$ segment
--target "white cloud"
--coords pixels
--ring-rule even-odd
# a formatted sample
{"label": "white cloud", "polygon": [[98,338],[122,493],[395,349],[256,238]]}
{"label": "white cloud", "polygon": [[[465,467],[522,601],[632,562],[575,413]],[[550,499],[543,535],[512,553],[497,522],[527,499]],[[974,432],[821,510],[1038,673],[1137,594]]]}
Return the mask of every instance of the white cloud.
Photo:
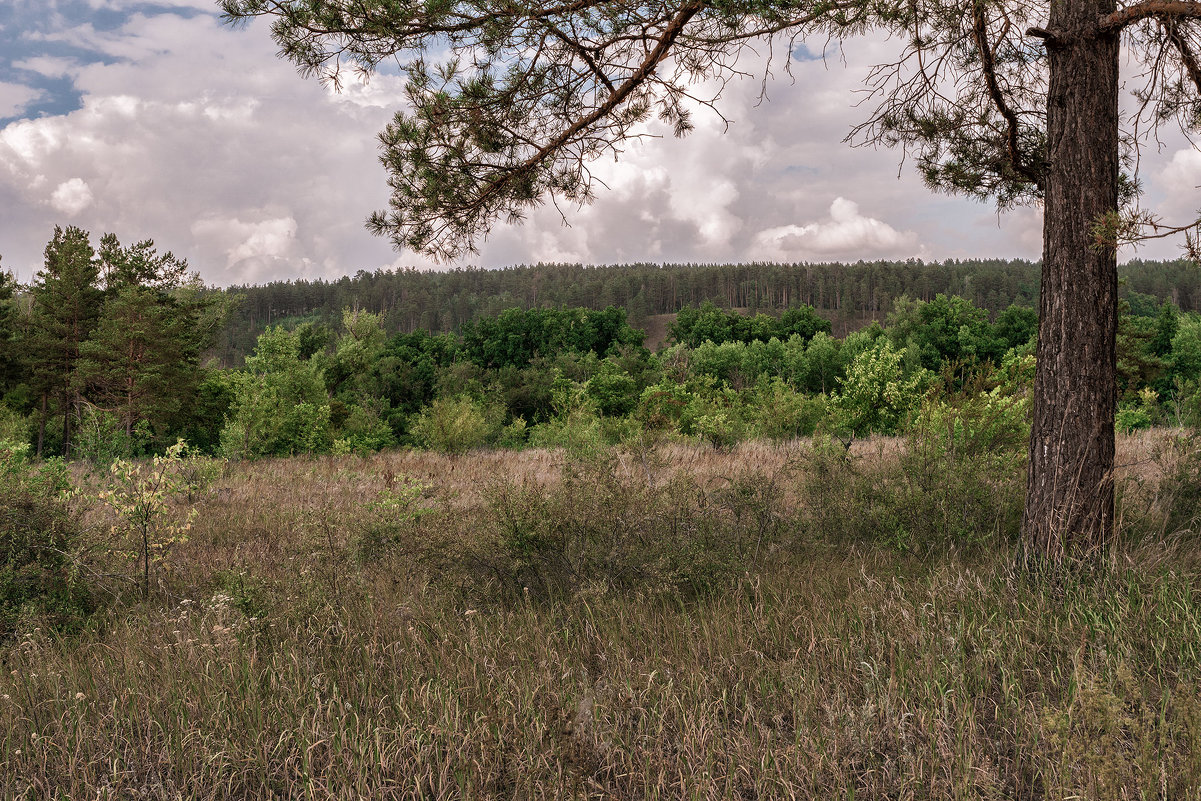
{"label": "white cloud", "polygon": [[59,78],[66,77],[77,72],[80,66],[74,59],[44,56],[39,56],[15,62],[12,67],[33,72],[49,78]]}
{"label": "white cloud", "polygon": [[42,96],[42,92],[38,90],[24,85],[5,82],[0,82],[0,118],[13,117],[25,110],[29,105]]}
{"label": "white cloud", "polygon": [[869,256],[911,257],[918,254],[918,235],[912,231],[900,232],[885,222],[861,214],[857,203],[838,196],[830,205],[828,221],[814,222],[799,226],[792,224],[761,231],[755,238],[754,254],[760,258],[791,261],[808,260],[831,260]]}
{"label": "white cloud", "polygon": [[93,196],[90,186],[80,178],[73,178],[60,184],[50,196],[50,205],[58,211],[69,216],[74,217],[93,204]]}
{"label": "white cloud", "polygon": [[248,259],[281,258],[289,256],[296,244],[297,222],[291,217],[268,218],[257,222],[244,222],[238,218],[200,220],[190,227],[195,236],[218,242],[226,254],[228,267]]}

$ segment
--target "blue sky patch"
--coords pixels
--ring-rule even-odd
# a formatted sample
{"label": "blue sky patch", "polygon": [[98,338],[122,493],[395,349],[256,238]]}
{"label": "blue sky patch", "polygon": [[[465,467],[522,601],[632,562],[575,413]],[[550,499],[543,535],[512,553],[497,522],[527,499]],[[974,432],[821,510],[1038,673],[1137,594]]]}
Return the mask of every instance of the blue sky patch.
{"label": "blue sky patch", "polygon": [[178,8],[151,2],[133,4],[120,10],[90,7],[84,0],[60,0],[50,8],[32,3],[0,4],[0,82],[23,85],[39,94],[16,115],[0,117],[0,127],[16,120],[67,114],[82,107],[82,98],[70,74],[48,75],[31,68],[41,59],[69,62],[76,66],[113,63],[116,59],[88,48],[49,38],[75,27],[89,25],[99,33],[117,31],[135,14],[153,15],[170,13],[187,18],[215,14],[192,8]]}

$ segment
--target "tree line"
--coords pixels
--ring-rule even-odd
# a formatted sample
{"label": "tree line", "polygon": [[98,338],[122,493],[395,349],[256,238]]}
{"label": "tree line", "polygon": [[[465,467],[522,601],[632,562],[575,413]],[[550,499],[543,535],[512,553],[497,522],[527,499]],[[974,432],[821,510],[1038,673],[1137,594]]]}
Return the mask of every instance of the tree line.
{"label": "tree line", "polygon": [[[27,288],[0,274],[0,439],[26,442],[37,454],[100,459],[159,452],[182,437],[200,451],[241,458],[302,453],[365,452],[401,445],[457,450],[477,446],[563,445],[581,437],[614,442],[646,434],[700,438],[722,445],[746,437],[792,438],[822,431],[847,436],[902,433],[929,397],[966,392],[1021,400],[1027,388],[1038,317],[1023,289],[1037,265],[1017,262],[929,265],[917,262],[811,267],[763,266],[759,288],[775,286],[766,278],[845,279],[847,287],[874,283],[881,293],[899,292],[886,311],[839,336],[829,312],[808,304],[731,310],[726,295],[680,306],[667,331],[667,348],[651,353],[629,307],[550,304],[578,287],[568,279],[581,272],[596,279],[597,294],[571,295],[584,302],[613,297],[612,286],[632,286],[631,277],[673,278],[680,297],[701,298],[721,280],[754,276],[757,267],[543,267],[433,274],[385,272],[332,282],[286,282],[232,292],[206,290],[184,261],[146,241],[126,247],[108,233],[94,246],[87,231],[55,228],[42,269]],[[1172,299],[1193,300],[1182,264],[1139,262],[1129,266],[1118,338],[1119,427],[1139,427],[1158,422],[1196,423],[1201,416],[1201,329],[1197,312],[1181,308]],[[463,321],[451,329],[395,327],[397,310],[370,293],[413,279],[440,293],[472,284],[472,293],[440,298],[462,302]],[[245,309],[266,299],[274,306],[302,288],[312,296],[255,335],[243,358],[221,357],[221,337],[252,318]],[[911,278],[923,292],[935,276],[995,299],[1007,281],[1019,300],[996,310],[969,297],[939,292],[927,298],[902,291]],[[523,282],[538,285],[540,307],[512,301]],[[334,316],[319,304],[353,299]],[[1004,401],[1017,426],[1025,406]],[[493,299],[482,296],[487,287],[509,286]],[[505,305],[504,309],[467,316],[471,309]],[[423,313],[439,316],[436,302]]]}
{"label": "tree line", "polygon": [[[1012,305],[1037,305],[1040,264],[1021,260],[949,260],[941,263],[910,260],[811,264],[636,264],[593,267],[577,264],[539,264],[492,270],[469,268],[435,272],[411,270],[362,271],[333,281],[300,279],[231,287],[226,292],[241,298],[219,336],[216,353],[222,364],[239,364],[268,325],[295,322],[295,318],[309,318],[337,324],[343,308],[358,308],[381,314],[387,332],[454,331],[472,319],[495,316],[507,308],[572,307],[602,309],[611,306],[624,308],[633,324],[641,326],[650,315],[675,313],[708,301],[724,308],[779,312],[798,305],[810,305],[833,324],[833,331],[841,337],[873,320],[883,320],[901,295],[930,302],[938,293],[962,297],[995,315]],[[1201,272],[1186,261],[1134,261],[1122,266],[1122,295],[1141,312],[1165,298],[1184,311],[1201,311]]]}

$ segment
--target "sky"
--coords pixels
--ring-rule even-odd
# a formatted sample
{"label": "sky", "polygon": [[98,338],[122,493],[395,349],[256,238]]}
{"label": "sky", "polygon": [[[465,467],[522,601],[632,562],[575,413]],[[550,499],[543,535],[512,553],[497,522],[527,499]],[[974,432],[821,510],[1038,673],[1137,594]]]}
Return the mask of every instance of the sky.
{"label": "sky", "polygon": [[[110,231],[127,244],[147,239],[185,259],[206,283],[223,286],[300,278],[333,279],[362,270],[447,267],[410,252],[397,252],[363,227],[368,214],[387,205],[386,175],[378,160],[376,135],[402,105],[402,83],[393,75],[375,75],[368,83],[346,82],[338,93],[302,77],[279,57],[263,20],[235,29],[220,23],[215,0],[0,0],[0,267],[32,281],[55,225],[83,227],[95,240]],[[855,261],[860,259],[1037,258],[1041,247],[1041,214],[1031,207],[1000,215],[989,205],[930,192],[897,151],[850,147],[842,141],[866,110],[854,107],[867,69],[896,51],[894,42],[858,40],[815,59],[802,47],[788,75],[777,67],[763,99],[761,76],[727,85],[719,105],[729,124],[709,111],[695,113],[696,130],[682,141],[651,125],[652,138],[628,144],[619,159],[596,163],[593,171],[607,186],[587,208],[542,206],[521,226],[498,225],[477,254],[454,264],[490,267],[558,261],[604,264],[631,262]],[[1174,222],[1194,215],[1201,183],[1201,151],[1171,138],[1143,154],[1144,206]],[[1180,244],[1162,241],[1122,255],[1173,259]]]}

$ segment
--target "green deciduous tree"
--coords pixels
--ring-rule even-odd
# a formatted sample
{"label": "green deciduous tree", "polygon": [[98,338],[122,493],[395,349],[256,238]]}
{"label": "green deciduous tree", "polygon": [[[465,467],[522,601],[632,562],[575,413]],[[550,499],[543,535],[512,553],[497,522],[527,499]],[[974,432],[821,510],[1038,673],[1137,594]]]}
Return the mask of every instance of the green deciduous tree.
{"label": "green deciduous tree", "polygon": [[[851,139],[905,148],[932,188],[996,200],[1002,208],[1033,201],[1045,208],[1038,350],[1023,532],[1028,557],[1056,563],[1096,553],[1111,540],[1114,512],[1115,339],[1118,325],[1116,246],[1125,238],[1164,231],[1160,221],[1122,206],[1136,194],[1137,183],[1121,173],[1122,156],[1134,152],[1134,134],[1171,119],[1189,131],[1201,126],[1201,69],[1198,64],[1201,4],[1190,0],[1071,0],[1051,3],[1010,0],[825,0],[806,2],[535,0],[499,3],[488,0],[222,0],[229,20],[270,15],[281,52],[308,73],[336,83],[344,67],[372,71],[383,62],[400,61],[408,79],[408,105],[381,134],[382,157],[392,191],[390,207],[370,218],[369,227],[400,245],[447,258],[472,249],[496,219],[516,220],[547,198],[586,203],[595,189],[588,165],[596,157],[619,153],[622,142],[645,133],[642,124],[655,115],[681,135],[691,129],[689,98],[714,104],[745,51],[781,35],[790,47],[797,37],[880,30],[894,37],[901,52],[894,62],[876,67],[867,81],[876,106]],[[1119,55],[1123,40],[1146,80],[1137,94],[1136,124],[1121,126]],[[443,65],[430,65],[428,52],[449,52]]]}
{"label": "green deciduous tree", "polygon": [[295,334],[280,327],[271,327],[259,339],[255,354],[247,358],[245,371],[232,375],[234,395],[221,436],[221,449],[226,456],[248,458],[260,456],[327,452],[332,444],[329,401],[321,368],[312,360],[299,359],[299,343]]}
{"label": "green deciduous tree", "polygon": [[896,434],[909,415],[918,409],[924,393],[933,376],[923,368],[907,372],[904,367],[905,352],[895,348],[886,340],[881,340],[873,347],[858,354],[848,368],[833,403],[838,427],[857,435],[875,433]]}

